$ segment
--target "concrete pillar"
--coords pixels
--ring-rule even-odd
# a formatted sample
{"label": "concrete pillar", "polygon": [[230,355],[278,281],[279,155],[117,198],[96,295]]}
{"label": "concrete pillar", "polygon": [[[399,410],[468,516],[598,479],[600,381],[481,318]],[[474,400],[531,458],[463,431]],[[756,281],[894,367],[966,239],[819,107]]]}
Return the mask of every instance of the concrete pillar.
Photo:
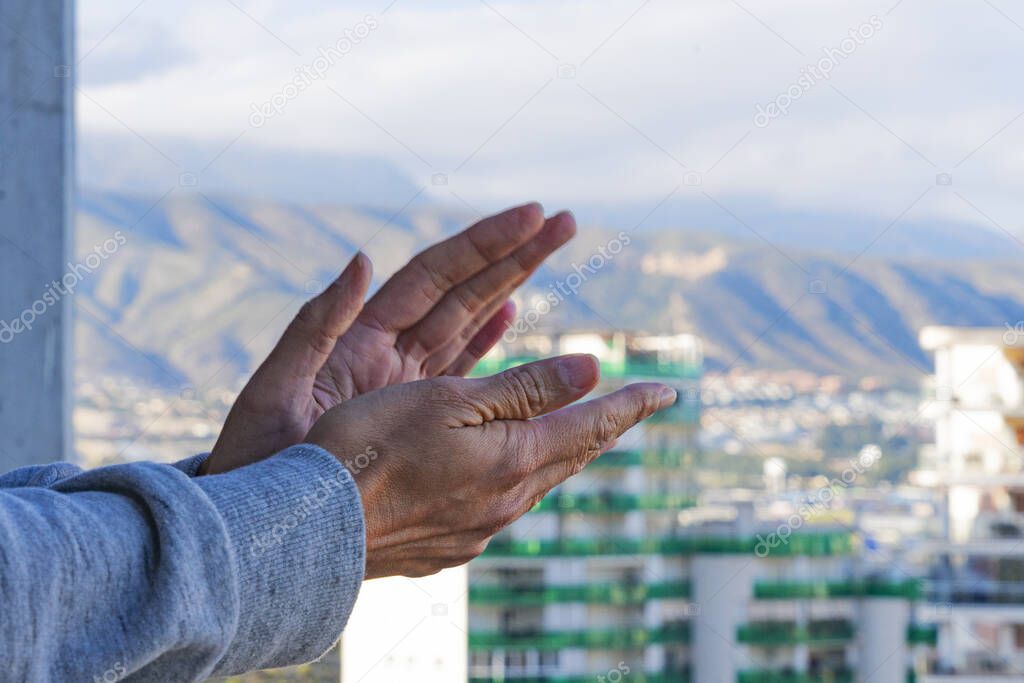
{"label": "concrete pillar", "polygon": [[910,603],[904,598],[866,597],[860,601],[860,622],[858,626],[859,656],[857,662],[857,680],[862,683],[901,683],[906,680],[906,674],[909,662],[907,640],[907,628],[910,622]]}
{"label": "concrete pillar", "polygon": [[692,680],[696,683],[722,683],[736,680],[738,671],[753,666],[745,653],[745,646],[739,644],[736,639],[738,626],[747,620],[747,607],[752,595],[756,566],[754,557],[745,555],[699,555],[694,558],[692,566],[693,600],[700,613],[691,619],[691,646]]}
{"label": "concrete pillar", "polygon": [[420,683],[445,683],[468,680],[468,568],[461,565],[424,578],[389,577],[364,583],[341,641],[341,683],[390,683],[394,681],[416,681]]}
{"label": "concrete pillar", "polygon": [[0,6],[0,239],[0,473],[24,465],[67,459],[71,453],[71,302],[51,284],[61,280],[71,253],[71,217],[73,193],[73,64],[73,0],[5,0]]}

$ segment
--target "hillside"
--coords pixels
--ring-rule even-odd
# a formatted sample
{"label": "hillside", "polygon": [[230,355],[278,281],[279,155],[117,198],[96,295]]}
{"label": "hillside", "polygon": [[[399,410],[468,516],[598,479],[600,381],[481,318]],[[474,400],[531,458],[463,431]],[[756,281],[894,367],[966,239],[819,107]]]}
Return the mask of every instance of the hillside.
{"label": "hillside", "polygon": [[[377,285],[422,245],[452,231],[472,217],[449,210],[417,206],[400,215],[370,207],[312,206],[211,197],[179,191],[151,209],[155,201],[109,192],[84,192],[78,207],[77,252],[83,255],[120,229],[127,241],[78,287],[77,354],[80,377],[128,375],[164,386],[233,387],[257,364],[308,293],[323,286],[360,246],[374,259]],[[916,330],[927,323],[1001,326],[1024,319],[1024,270],[1012,262],[905,261],[827,252],[785,247],[783,253],[760,242],[689,230],[657,229],[630,233],[630,244],[582,283],[576,296],[569,297],[539,322],[542,327],[584,326],[696,332],[705,338],[709,367],[750,366],[892,376],[912,381],[928,370],[929,362],[916,345]],[[618,231],[583,226],[576,241],[529,284],[521,310],[588,259]]]}

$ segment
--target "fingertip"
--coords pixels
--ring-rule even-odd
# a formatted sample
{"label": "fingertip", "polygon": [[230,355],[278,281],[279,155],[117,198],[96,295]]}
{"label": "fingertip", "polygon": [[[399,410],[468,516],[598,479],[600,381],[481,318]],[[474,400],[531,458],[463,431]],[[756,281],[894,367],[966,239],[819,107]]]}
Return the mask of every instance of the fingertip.
{"label": "fingertip", "polygon": [[323,295],[324,300],[322,316],[322,322],[333,336],[339,336],[347,330],[352,318],[362,310],[365,297],[370,285],[372,276],[372,263],[363,252],[359,250]]}
{"label": "fingertip", "polygon": [[600,377],[600,367],[598,359],[592,354],[573,354],[556,358],[556,367],[560,380],[567,386],[577,391],[588,392],[596,386]]}
{"label": "fingertip", "polygon": [[502,306],[498,314],[503,320],[510,320],[514,319],[517,309],[517,305],[513,299],[507,299]]}
{"label": "fingertip", "polygon": [[662,385],[659,394],[659,399],[658,410],[662,410],[675,404],[677,400],[678,395],[676,390],[666,385]]}
{"label": "fingertip", "polygon": [[565,209],[557,212],[548,219],[551,221],[557,221],[562,224],[574,227],[577,225],[574,213],[571,210]]}
{"label": "fingertip", "polygon": [[543,223],[544,219],[544,210],[542,204],[536,201],[532,201],[521,206],[517,209],[520,219],[525,223],[538,225]]}
{"label": "fingertip", "polygon": [[373,269],[373,265],[372,261],[366,253],[361,250],[358,250],[352,262],[354,266],[363,277],[368,280],[372,277]]}
{"label": "fingertip", "polygon": [[562,211],[547,219],[547,229],[553,241],[560,245],[570,240],[577,233],[577,225],[574,217],[572,213],[568,211]]}
{"label": "fingertip", "polygon": [[649,409],[651,413],[657,412],[669,407],[675,403],[678,396],[676,390],[664,384],[649,382],[643,382],[628,385],[623,389],[635,392],[645,397],[645,403],[649,406],[653,406],[653,410]]}
{"label": "fingertip", "polygon": [[508,299],[487,321],[468,344],[467,348],[477,357],[481,357],[497,343],[515,317],[515,303]]}
{"label": "fingertip", "polygon": [[372,263],[368,256],[360,250],[354,256],[335,280],[335,284],[346,285],[352,282],[366,282],[367,284],[372,276]]}
{"label": "fingertip", "polygon": [[514,320],[516,312],[516,305],[511,299],[507,299],[491,316],[478,332],[475,338],[494,338],[492,343],[496,343],[505,330],[507,325]]}
{"label": "fingertip", "polygon": [[510,298],[484,323],[467,345],[465,349],[442,374],[461,376],[470,371],[477,361],[493,348],[498,342],[511,324],[515,317],[516,306]]}

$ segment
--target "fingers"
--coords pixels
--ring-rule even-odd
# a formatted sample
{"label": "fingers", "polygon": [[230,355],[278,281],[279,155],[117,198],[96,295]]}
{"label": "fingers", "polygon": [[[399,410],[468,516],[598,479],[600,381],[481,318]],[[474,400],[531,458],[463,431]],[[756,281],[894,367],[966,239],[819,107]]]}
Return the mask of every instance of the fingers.
{"label": "fingers", "polygon": [[360,312],[372,278],[372,264],[366,256],[359,252],[335,281],[322,293],[305,304],[287,328],[259,371],[263,377],[270,376],[270,382],[288,382],[297,377],[311,378],[315,376],[334,349],[337,339],[345,333]]}
{"label": "fingers", "polygon": [[488,266],[501,260],[536,234],[544,226],[543,209],[539,204],[531,203],[482,220],[459,234],[427,249],[416,256],[383,285],[365,306],[362,319],[388,332],[398,333],[410,327],[423,318],[450,290]]}
{"label": "fingers", "polygon": [[501,303],[521,284],[555,251],[571,239],[576,234],[576,224],[571,212],[562,212],[547,220],[542,229],[535,237],[514,252],[451,290],[422,320],[399,337],[398,347],[414,359],[424,359],[423,368],[425,376],[433,376],[441,373],[454,361]]}
{"label": "fingers", "polygon": [[599,366],[596,358],[588,354],[575,354],[526,364],[486,378],[471,381],[468,397],[480,408],[485,421],[498,420],[525,420],[555,410],[580,398],[593,389],[599,378]]}
{"label": "fingers", "polygon": [[479,329],[458,356],[442,373],[449,375],[463,376],[469,372],[476,364],[501,338],[508,326],[515,318],[516,306],[512,300],[506,299],[502,305],[487,320]]}
{"label": "fingers", "polygon": [[600,398],[562,409],[521,426],[526,432],[531,451],[539,461],[539,467],[530,477],[531,494],[538,496],[580,471],[602,453],[607,451],[624,432],[655,413],[675,403],[677,396],[674,390],[664,385],[655,383],[640,383],[628,386]]}

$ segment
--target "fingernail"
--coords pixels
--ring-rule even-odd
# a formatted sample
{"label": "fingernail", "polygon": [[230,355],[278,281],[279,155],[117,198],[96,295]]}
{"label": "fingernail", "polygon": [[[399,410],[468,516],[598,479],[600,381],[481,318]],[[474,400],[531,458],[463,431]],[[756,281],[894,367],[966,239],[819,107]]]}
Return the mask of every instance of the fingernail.
{"label": "fingernail", "polygon": [[551,230],[555,238],[561,240],[570,238],[575,234],[577,225],[571,212],[566,211],[562,211],[548,219]]}
{"label": "fingernail", "polygon": [[357,268],[361,268],[366,267],[369,263],[368,257],[360,249],[353,257],[349,263],[336,278],[336,282],[343,280],[346,276],[346,274]]}
{"label": "fingernail", "polygon": [[659,401],[658,410],[661,410],[674,404],[677,399],[677,394],[676,390],[671,388],[672,387],[664,386],[659,395]]}
{"label": "fingernail", "polygon": [[575,389],[583,389],[588,388],[592,385],[596,371],[597,363],[597,358],[591,354],[578,354],[559,359],[557,363],[557,371],[560,379],[565,385]]}
{"label": "fingernail", "polygon": [[536,201],[533,201],[525,204],[521,207],[522,209],[534,212],[540,217],[543,218],[544,214],[544,210],[542,204]]}

